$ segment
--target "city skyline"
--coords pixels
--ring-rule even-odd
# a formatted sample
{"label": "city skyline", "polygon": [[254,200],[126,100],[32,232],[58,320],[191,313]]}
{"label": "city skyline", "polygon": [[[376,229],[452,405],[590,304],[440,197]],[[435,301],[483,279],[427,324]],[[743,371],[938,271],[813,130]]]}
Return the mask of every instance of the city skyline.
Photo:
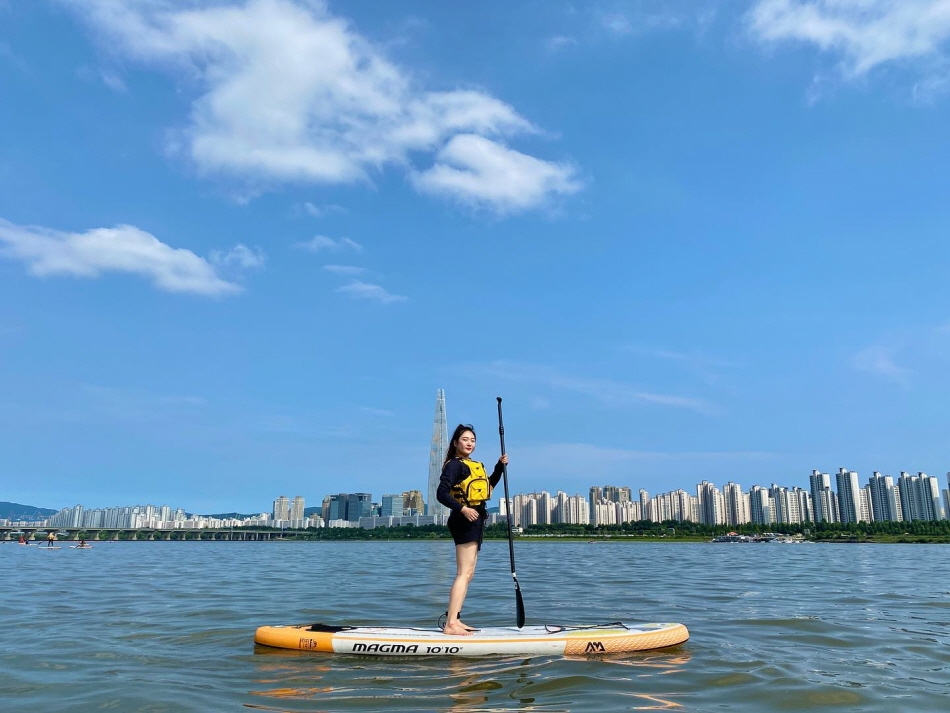
{"label": "city skyline", "polygon": [[[938,520],[950,517],[950,472],[946,473],[947,488],[940,488],[938,479],[925,473],[900,472],[896,480],[892,476],[873,471],[864,487],[859,485],[857,472],[841,468],[833,475],[812,470],[807,489],[796,486],[754,484],[744,492],[741,485],[728,481],[721,489],[706,480],[695,485],[696,496],[682,489],[652,494],[640,487],[634,500],[632,487],[617,485],[590,486],[586,495],[556,489],[553,499],[549,490],[513,493],[511,499],[515,526],[550,522],[557,508],[570,513],[564,522],[580,524],[610,524],[640,520],[686,520],[708,524],[835,522]],[[305,497],[278,495],[269,511],[262,511],[249,520],[255,525],[303,528],[310,526],[352,526],[364,519],[404,518],[417,524],[442,524],[426,513],[420,490],[381,495],[378,503],[370,493],[326,495],[321,499],[321,514],[304,519]],[[98,527],[111,517],[113,522],[123,509],[128,522],[170,522],[171,507],[148,505],[93,509],[96,514],[87,524]],[[48,523],[82,525],[83,505],[60,510]],[[195,513],[190,519],[182,508],[174,510],[175,521],[196,522],[211,515]],[[491,512],[505,514],[504,499],[498,496],[489,503]]]}

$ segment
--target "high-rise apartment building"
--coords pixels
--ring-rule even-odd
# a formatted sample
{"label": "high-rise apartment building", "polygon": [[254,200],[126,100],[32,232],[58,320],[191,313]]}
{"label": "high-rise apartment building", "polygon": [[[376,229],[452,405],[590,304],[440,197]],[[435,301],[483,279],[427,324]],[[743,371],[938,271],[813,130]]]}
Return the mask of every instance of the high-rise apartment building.
{"label": "high-rise apartment building", "polygon": [[768,490],[772,512],[772,522],[779,523],[791,523],[791,504],[787,488],[773,483]]}
{"label": "high-rise apartment building", "polygon": [[870,485],[867,485],[860,489],[861,503],[861,521],[870,522],[874,522],[872,499],[872,494]]}
{"label": "high-rise apartment building", "polygon": [[[653,519],[650,507],[649,508],[650,498],[648,491],[644,489],[640,489],[638,493],[639,495],[640,509],[642,520],[651,520]],[[950,482],[950,474],[948,474],[948,482]]]}
{"label": "high-rise apartment building", "polygon": [[[682,489],[657,495],[652,498],[646,498],[648,512],[644,513],[642,504],[632,503],[638,506],[635,511],[638,519],[659,522],[671,520],[678,521],[688,521],[697,522],[699,516],[698,499]],[[641,490],[641,502],[646,491]]]}
{"label": "high-rise apartment building", "polygon": [[599,486],[591,486],[589,492],[589,500],[592,514],[594,506],[604,500],[603,488]]}
{"label": "high-rise apartment building", "polygon": [[603,487],[603,499],[604,499],[610,502],[629,502],[632,500],[631,493],[631,489],[628,487],[621,487],[608,485]]}
{"label": "high-rise apartment building", "polygon": [[750,518],[752,523],[763,524],[770,524],[774,522],[774,504],[768,489],[755,485],[750,490]]}
{"label": "high-rise apartment building", "polygon": [[939,484],[937,479],[922,472],[913,477],[906,472],[902,472],[898,480],[898,488],[903,519],[907,521],[920,520],[938,520],[945,519],[945,513],[940,499]]}
{"label": "high-rise apartment building", "polygon": [[542,491],[536,494],[537,506],[537,512],[538,524],[542,524],[546,525],[553,523],[553,515],[554,503],[550,494],[546,491]]}
{"label": "high-rise apartment building", "polygon": [[891,476],[882,474],[875,471],[869,479],[868,487],[870,495],[871,516],[875,522],[887,522],[900,521],[900,496]]}
{"label": "high-rise apartment building", "polygon": [[293,501],[291,503],[290,508],[289,519],[293,521],[302,521],[305,517],[305,498],[299,495],[294,497]]}
{"label": "high-rise apartment building", "polygon": [[590,508],[587,499],[580,495],[568,496],[564,491],[558,491],[554,499],[552,521],[556,523],[579,524],[590,524]]}
{"label": "high-rise apartment building", "polygon": [[438,502],[436,495],[448,445],[447,422],[444,390],[438,389],[437,394],[432,436],[430,447],[428,481],[426,507],[426,514],[434,517],[437,524],[443,523],[448,514],[448,509]]}
{"label": "high-rise apartment building", "polygon": [[814,522],[813,508],[811,496],[809,492],[797,486],[790,491],[790,511],[793,517],[797,515],[797,519],[791,520],[794,523]]}
{"label": "high-rise apartment building", "polygon": [[920,472],[914,477],[903,471],[898,481],[898,487],[904,520],[938,520],[945,519],[943,508],[940,501],[939,484],[936,478]]}
{"label": "high-rise apartment building", "polygon": [[840,521],[836,495],[831,489],[830,475],[814,469],[809,479],[814,515],[814,522],[827,522],[832,523]]}
{"label": "high-rise apartment building", "polygon": [[749,517],[745,509],[745,503],[740,485],[730,481],[724,487],[723,492],[725,524],[734,525],[740,525],[749,521]]}
{"label": "high-rise apartment building", "polygon": [[272,513],[274,521],[286,520],[290,519],[289,499],[285,496],[281,495],[273,503]]}
{"label": "high-rise apartment building", "polygon": [[721,491],[712,484],[704,480],[697,487],[697,497],[699,505],[699,513],[700,523],[710,525],[724,524],[725,520],[725,504]]}
{"label": "high-rise apartment building", "polygon": [[849,471],[844,468],[839,468],[836,478],[839,519],[843,523],[858,523],[861,519],[861,498],[857,472]]}
{"label": "high-rise apartment building", "polygon": [[942,506],[940,494],[939,482],[936,477],[930,476],[922,472],[917,473],[921,480],[922,497],[928,504],[926,511],[927,519],[934,520],[942,520],[947,519],[947,515]]}

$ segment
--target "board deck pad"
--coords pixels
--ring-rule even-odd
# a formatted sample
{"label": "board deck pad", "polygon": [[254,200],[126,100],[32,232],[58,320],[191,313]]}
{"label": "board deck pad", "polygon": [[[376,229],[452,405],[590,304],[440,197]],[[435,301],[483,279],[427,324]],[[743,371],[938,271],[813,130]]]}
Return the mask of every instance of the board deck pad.
{"label": "board deck pad", "polygon": [[616,623],[591,626],[564,626],[488,627],[479,629],[470,636],[444,635],[440,629],[393,627],[351,627],[320,624],[305,625],[262,626],[257,629],[254,638],[256,644],[277,648],[344,654],[391,656],[480,656],[503,655],[574,655],[620,653],[660,649],[683,644],[690,637],[687,628],[679,623],[649,623],[632,626]]}

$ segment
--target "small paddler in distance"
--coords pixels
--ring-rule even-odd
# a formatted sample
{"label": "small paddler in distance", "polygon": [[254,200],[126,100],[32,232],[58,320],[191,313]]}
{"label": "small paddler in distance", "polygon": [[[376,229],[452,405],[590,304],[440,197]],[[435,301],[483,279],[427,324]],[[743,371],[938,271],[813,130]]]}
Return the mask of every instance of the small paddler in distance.
{"label": "small paddler in distance", "polygon": [[476,446],[476,436],[473,426],[469,424],[459,424],[455,429],[448,448],[437,492],[437,500],[451,510],[447,523],[455,544],[457,573],[451,588],[443,633],[450,635],[471,635],[474,630],[461,622],[461,610],[476,566],[477,558],[483,539],[484,525],[487,516],[486,503],[490,500],[492,489],[499,483],[509,456],[501,455],[491,474],[487,475],[483,464],[470,458]]}

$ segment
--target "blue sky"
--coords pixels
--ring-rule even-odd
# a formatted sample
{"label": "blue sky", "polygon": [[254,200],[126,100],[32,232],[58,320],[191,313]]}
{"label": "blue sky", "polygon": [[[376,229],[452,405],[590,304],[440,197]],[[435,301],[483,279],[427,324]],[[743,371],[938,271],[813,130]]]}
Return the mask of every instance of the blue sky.
{"label": "blue sky", "polygon": [[197,511],[265,511],[277,495],[303,495],[312,506],[330,492],[424,490],[435,390],[446,389],[449,420],[476,423],[483,460],[498,457],[495,395],[504,396],[512,490],[587,492],[589,485],[615,484],[663,492],[699,482],[805,485],[811,469],[945,474],[950,465],[945,427],[950,415],[949,206],[950,8],[949,0],[533,1],[506,3],[135,0],[0,1],[0,499],[51,507],[164,503]]}

